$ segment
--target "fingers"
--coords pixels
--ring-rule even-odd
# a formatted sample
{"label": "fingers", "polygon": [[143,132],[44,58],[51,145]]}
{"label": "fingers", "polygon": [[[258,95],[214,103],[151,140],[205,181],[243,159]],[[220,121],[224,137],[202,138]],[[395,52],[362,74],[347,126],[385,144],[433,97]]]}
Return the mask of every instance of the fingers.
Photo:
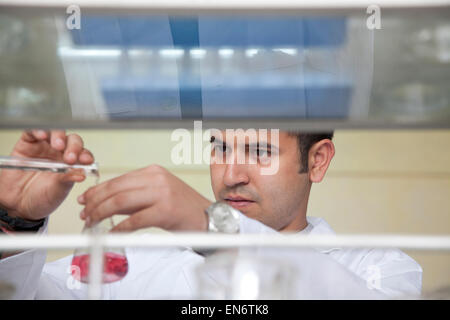
{"label": "fingers", "polygon": [[135,189],[123,191],[115,194],[99,204],[95,209],[88,212],[84,209],[80,215],[83,220],[89,217],[89,222],[88,226],[91,224],[112,216],[116,214],[129,215],[133,214],[145,208],[148,208],[152,206],[152,198],[149,194],[149,188],[142,188],[137,190]]}
{"label": "fingers", "polygon": [[43,130],[39,129],[35,129],[37,130],[28,130],[23,132],[21,138],[23,140],[27,142],[35,142],[44,140],[48,140],[49,142],[50,132],[48,131]]}
{"label": "fingers", "polygon": [[95,211],[98,205],[116,194],[122,192],[129,190],[138,189],[148,185],[149,181],[142,175],[140,170],[137,170],[121,176],[120,176],[88,189],[88,190],[78,197],[78,202],[85,206],[84,212],[85,211],[87,215],[91,215],[91,212]]}
{"label": "fingers", "polygon": [[66,163],[72,164],[76,163],[79,157],[84,149],[84,145],[83,141],[79,135],[75,134],[71,134],[67,136],[67,146],[64,152],[63,158]]}
{"label": "fingers", "polygon": [[61,179],[59,180],[63,183],[72,183],[76,182],[76,183],[84,181],[87,178],[83,169],[73,169],[75,170],[71,170],[67,173],[62,175]]}
{"label": "fingers", "polygon": [[94,162],[94,157],[92,153],[88,150],[87,149],[83,149],[83,150],[79,156],[79,162],[82,164],[90,164]]}
{"label": "fingers", "polygon": [[[59,140],[64,139],[66,133],[62,130],[49,131],[41,130],[29,130],[23,132],[20,139],[16,144],[12,153],[12,155],[35,158],[44,158],[57,160],[61,160],[61,152],[64,148],[64,144]],[[54,144],[53,148],[51,144]]]}
{"label": "fingers", "polygon": [[24,131],[21,138],[27,142],[47,141],[51,144],[52,148],[62,151],[64,149],[65,145],[66,134],[64,130],[57,130],[49,131],[38,129],[32,130]]}
{"label": "fingers", "polygon": [[131,232],[140,229],[150,227],[162,227],[161,215],[158,215],[153,206],[152,208],[148,208],[140,211],[132,215],[128,218],[124,220],[114,227],[110,232]]}
{"label": "fingers", "polygon": [[[47,141],[52,149],[63,153],[62,159],[69,164],[73,164],[77,162],[85,164],[89,164],[93,162],[94,158],[92,154],[89,150],[84,149],[84,143],[81,137],[77,134],[69,134],[68,136],[64,130],[56,130],[48,131],[38,129],[34,130],[30,130],[23,132],[21,139],[29,143],[44,141]],[[54,155],[54,151],[47,151],[48,155]],[[42,152],[42,146],[40,146],[34,151],[41,150]],[[32,146],[28,146],[29,149]]]}
{"label": "fingers", "polygon": [[[94,156],[90,151],[84,148],[84,143],[81,137],[77,134],[69,134],[68,136],[64,130],[56,130],[48,131],[38,129],[24,131],[20,139],[26,143],[17,143],[16,150],[19,155],[27,157],[32,157],[50,159],[58,161],[64,161],[65,163],[72,164],[78,163],[86,165],[94,162]],[[58,175],[58,180],[64,183],[83,182],[86,178],[84,170],[72,170],[68,173]]]}
{"label": "fingers", "polygon": [[66,134],[64,130],[53,130],[55,131],[51,131],[49,135],[50,137],[50,144],[52,148],[58,150],[58,151],[62,151],[65,149],[66,145]]}

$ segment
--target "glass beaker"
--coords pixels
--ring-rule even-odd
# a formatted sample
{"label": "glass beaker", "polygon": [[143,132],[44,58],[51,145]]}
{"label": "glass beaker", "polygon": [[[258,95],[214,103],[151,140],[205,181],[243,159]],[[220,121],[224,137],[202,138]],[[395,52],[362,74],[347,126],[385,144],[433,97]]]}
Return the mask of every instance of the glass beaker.
{"label": "glass beaker", "polygon": [[[128,262],[124,248],[107,248],[109,247],[103,249],[103,254],[102,283],[110,283],[121,280],[128,273]],[[90,263],[90,254],[89,249],[76,249],[71,264],[71,272],[73,277],[77,280],[83,283],[89,283]],[[106,234],[115,226],[111,217],[109,217],[89,227],[85,224],[82,233],[94,235]],[[99,170],[96,171],[96,185],[98,185],[100,178]]]}
{"label": "glass beaker", "polygon": [[[128,273],[128,262],[124,248],[104,248],[103,253],[102,283],[109,283],[121,280]],[[88,249],[76,249],[72,261],[71,266],[72,276],[77,280],[84,283],[89,283],[90,257],[90,253]],[[82,233],[93,234],[104,234],[109,232],[114,226],[112,218],[107,218],[90,227],[85,226]]]}

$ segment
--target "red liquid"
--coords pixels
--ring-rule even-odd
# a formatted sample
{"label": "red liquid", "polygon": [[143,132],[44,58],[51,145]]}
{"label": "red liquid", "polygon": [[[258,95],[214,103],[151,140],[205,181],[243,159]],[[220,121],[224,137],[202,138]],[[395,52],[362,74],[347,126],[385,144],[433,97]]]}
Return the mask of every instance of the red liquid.
{"label": "red liquid", "polygon": [[[102,279],[103,283],[109,283],[114,282],[120,280],[127,274],[128,270],[128,262],[125,256],[109,252],[105,253],[103,258],[104,260],[103,277]],[[72,267],[72,275],[75,279],[84,283],[89,283],[89,270],[90,254],[84,254],[82,255],[74,256],[72,262],[72,266],[79,267],[76,269]]]}

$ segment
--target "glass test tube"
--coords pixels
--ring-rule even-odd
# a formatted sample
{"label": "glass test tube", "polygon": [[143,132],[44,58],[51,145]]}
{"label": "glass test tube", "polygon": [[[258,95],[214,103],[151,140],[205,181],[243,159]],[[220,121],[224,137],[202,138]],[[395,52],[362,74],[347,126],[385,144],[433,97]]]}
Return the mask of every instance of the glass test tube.
{"label": "glass test tube", "polygon": [[99,173],[98,168],[98,164],[94,163],[89,165],[84,165],[76,164],[72,165],[61,162],[44,159],[28,158],[17,157],[9,156],[0,156],[0,169],[15,169],[29,171],[46,171],[56,173],[65,173],[75,169],[83,169],[86,175],[94,176],[98,177]]}

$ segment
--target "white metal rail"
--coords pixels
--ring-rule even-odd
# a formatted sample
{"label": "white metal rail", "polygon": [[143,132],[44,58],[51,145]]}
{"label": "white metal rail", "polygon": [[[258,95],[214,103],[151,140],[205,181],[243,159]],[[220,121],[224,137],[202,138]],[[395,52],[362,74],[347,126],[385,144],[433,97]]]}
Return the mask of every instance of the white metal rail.
{"label": "white metal rail", "polygon": [[157,233],[153,234],[110,234],[94,237],[87,235],[26,235],[0,236],[0,251],[35,249],[50,249],[54,250],[76,248],[89,248],[95,243],[99,243],[104,247],[167,247],[176,246],[206,248],[253,247],[257,246],[301,248],[316,247],[346,247],[395,248],[410,250],[426,250],[450,251],[450,235],[399,235],[395,234],[385,235],[311,235],[304,236],[300,235],[292,235],[268,234],[264,235],[254,234],[236,235],[193,233],[180,233],[162,234]]}
{"label": "white metal rail", "polygon": [[[242,9],[258,10],[265,9],[308,9],[351,8],[366,8],[374,3],[374,1],[368,0],[313,0],[309,1],[281,0],[276,1],[270,0],[193,0],[130,0],[126,1],[120,0],[98,0],[96,1],[88,0],[0,0],[0,6],[5,5],[27,7],[35,6],[44,7],[65,7],[75,4],[85,8],[115,8],[128,9],[132,8],[143,9],[180,9],[184,8],[191,9],[212,9],[216,10],[227,9],[237,10]],[[449,5],[450,1],[446,0],[377,0],[374,4],[386,8],[404,8],[439,7]]]}
{"label": "white metal rail", "polygon": [[260,246],[269,247],[301,248],[340,247],[398,248],[411,250],[432,251],[450,251],[450,236],[446,235],[437,236],[421,235],[329,235],[304,235],[258,234],[234,235],[195,233],[178,233],[174,234],[118,234],[94,235],[0,235],[0,251],[12,251],[32,249],[50,249],[55,250],[81,248],[90,248],[91,258],[91,265],[88,299],[101,299],[102,285],[102,255],[104,247],[146,247],[150,248],[180,246],[184,247],[205,248],[256,247]]}

